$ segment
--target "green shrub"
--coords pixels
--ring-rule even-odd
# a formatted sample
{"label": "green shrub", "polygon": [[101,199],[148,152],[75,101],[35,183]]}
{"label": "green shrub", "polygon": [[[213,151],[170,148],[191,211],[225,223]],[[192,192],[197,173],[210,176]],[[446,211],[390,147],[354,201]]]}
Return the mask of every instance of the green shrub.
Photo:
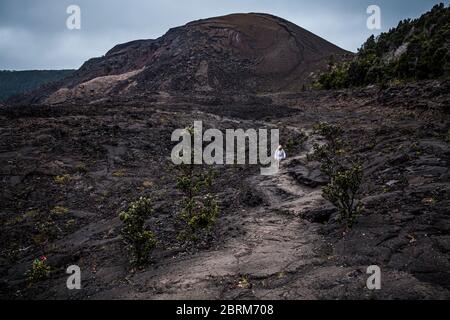
{"label": "green shrub", "polygon": [[294,135],[290,137],[284,142],[283,146],[285,150],[289,153],[290,152],[294,152],[296,148],[302,146],[303,144],[307,139],[307,137],[305,133],[303,132],[298,132],[300,133],[295,133]]}
{"label": "green shrub", "polygon": [[149,255],[152,249],[154,249],[157,243],[155,234],[145,228],[145,221],[153,212],[153,205],[151,199],[142,197],[132,203],[127,210],[120,213],[119,217],[123,224],[121,232],[123,238],[131,257],[131,263],[134,265],[139,267],[145,265],[148,261]]}
{"label": "green shrub", "polygon": [[327,141],[325,145],[314,144],[313,149],[313,154],[310,159],[319,161],[321,164],[321,171],[327,175],[332,176],[336,171],[340,169],[341,162],[339,158],[344,152],[344,145],[343,141],[341,137],[342,133],[342,128],[337,125],[333,125],[325,122],[321,122],[313,126],[314,133],[323,136]]}
{"label": "green shrub", "polygon": [[192,200],[185,199],[184,206],[181,214],[181,218],[186,222],[190,229],[190,230],[194,232],[200,230],[210,230],[214,225],[218,215],[219,211],[219,207],[217,203],[211,194],[207,194],[201,203],[191,199]]}
{"label": "green shrub", "polygon": [[342,144],[342,140],[341,138],[343,129],[338,125],[328,124],[330,123],[325,122],[321,122],[314,125],[313,128],[314,133],[322,136],[326,139],[327,139],[329,143],[331,143],[333,147],[337,147]]}
{"label": "green shrub", "polygon": [[81,174],[87,173],[88,171],[86,164],[82,163],[78,163],[80,164],[77,164],[75,168],[76,172],[80,173]]}
{"label": "green shrub", "polygon": [[[186,223],[187,229],[184,233],[192,239],[196,239],[199,233],[205,231],[210,231],[216,220],[219,210],[219,206],[213,195],[210,192],[216,173],[210,170],[205,172],[204,166],[195,165],[192,160],[190,164],[181,164],[177,166],[178,174],[176,181],[176,188],[182,192],[180,219]],[[193,128],[186,128],[187,131],[192,137],[193,133]],[[191,159],[193,159],[193,150],[191,150]]]}
{"label": "green shrub", "polygon": [[49,216],[45,217],[45,216],[40,218],[40,220],[36,221],[35,224],[35,228],[38,232],[38,234],[33,236],[33,241],[34,239],[35,244],[40,245],[56,239],[60,230],[59,228],[53,219]]}
{"label": "green shrub", "polygon": [[29,285],[32,285],[43,280],[47,279],[50,273],[51,269],[47,264],[47,259],[44,255],[38,259],[35,259],[32,264],[31,269],[28,270],[25,274],[27,278]]}
{"label": "green shrub", "polygon": [[346,227],[351,228],[357,216],[362,209],[362,205],[358,200],[358,194],[362,180],[362,166],[355,164],[349,169],[343,169],[336,172],[330,177],[330,183],[323,188],[323,197],[331,202],[331,203],[338,208],[339,216],[339,220],[345,223]]}
{"label": "green shrub", "polygon": [[213,226],[219,212],[219,207],[217,202],[212,194],[208,192],[209,189],[212,185],[215,175],[212,171],[205,174],[201,173],[194,173],[194,166],[188,165],[193,169],[181,173],[177,180],[177,188],[183,193],[183,197],[181,201],[181,205],[182,209],[179,217],[186,223],[188,228],[187,232],[195,239],[196,234],[202,231],[209,231]]}
{"label": "green shrub", "polygon": [[357,216],[363,208],[358,198],[360,186],[362,181],[362,165],[352,163],[348,168],[346,159],[344,159],[344,145],[342,137],[343,129],[339,126],[321,122],[314,126],[314,132],[323,136],[327,140],[327,144],[321,145],[315,144],[313,148],[313,154],[310,159],[319,161],[321,165],[321,171],[329,177],[330,181],[322,190],[322,196],[333,204],[338,209],[340,222],[344,222],[347,228],[351,228]]}
{"label": "green shrub", "polygon": [[62,185],[66,184],[70,182],[72,178],[70,175],[71,174],[65,174],[63,175],[59,175],[54,177],[54,182],[58,184]]}
{"label": "green shrub", "polygon": [[69,209],[65,207],[61,206],[56,206],[50,211],[52,215],[57,216],[62,216],[66,215],[69,211]]}

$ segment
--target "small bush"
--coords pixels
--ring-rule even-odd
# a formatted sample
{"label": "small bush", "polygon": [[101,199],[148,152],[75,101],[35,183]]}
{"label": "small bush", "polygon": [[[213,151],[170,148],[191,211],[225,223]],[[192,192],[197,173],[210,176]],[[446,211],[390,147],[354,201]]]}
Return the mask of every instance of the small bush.
{"label": "small bush", "polygon": [[322,196],[329,201],[338,209],[339,215],[339,220],[345,224],[347,228],[351,228],[355,221],[357,216],[362,209],[362,205],[358,198],[360,186],[362,182],[363,171],[361,165],[352,163],[349,165],[344,156],[344,144],[342,138],[342,130],[340,126],[330,124],[322,122],[314,126],[314,132],[321,135],[326,138],[328,143],[324,145],[315,144],[313,148],[315,153],[309,158],[319,161],[321,165],[321,171],[329,177],[330,181],[322,190]]}
{"label": "small bush", "polygon": [[33,237],[34,242],[38,245],[48,242],[57,238],[59,229],[56,223],[50,218],[52,217],[42,217],[42,220],[36,221],[35,224],[35,228],[38,232],[38,234],[34,236]]}
{"label": "small bush", "polygon": [[338,148],[336,147],[342,146],[342,140],[341,138],[343,130],[342,130],[341,126],[337,125],[330,124],[326,122],[321,122],[314,125],[313,128],[314,133],[322,136],[326,139],[327,139],[330,145],[336,149]]}
{"label": "small bush", "polygon": [[80,173],[81,174],[87,173],[88,171],[86,164],[82,163],[79,163],[75,168],[76,172]]}
{"label": "small bush", "polygon": [[46,263],[47,259],[44,255],[38,259],[35,259],[32,264],[31,269],[26,272],[26,276],[30,286],[31,285],[32,285],[43,280],[47,279],[50,273],[51,269]]}
{"label": "small bush", "polygon": [[71,229],[76,225],[76,221],[75,219],[71,219],[67,221],[66,221],[65,225],[66,229]]}
{"label": "small bush", "polygon": [[56,206],[51,210],[51,214],[57,216],[61,216],[66,215],[69,211],[69,209],[65,207],[61,206]]}
{"label": "small bush", "polygon": [[298,146],[299,147],[302,146],[305,141],[307,140],[307,136],[302,132],[297,134],[296,134],[288,139],[287,139],[283,145],[284,149],[289,153],[290,152],[294,152]]}
{"label": "small bush", "polygon": [[[190,164],[181,164],[176,167],[178,174],[176,180],[176,187],[182,194],[180,218],[186,223],[187,228],[179,238],[188,238],[195,240],[201,231],[210,231],[216,220],[219,210],[219,205],[209,191],[210,191],[216,176],[215,172],[211,170],[207,171],[201,166],[195,165],[192,160]],[[194,132],[192,126],[185,130],[192,136]],[[193,150],[191,150],[190,158],[193,159]]]}
{"label": "small bush", "polygon": [[217,203],[211,194],[207,194],[203,200],[200,204],[193,200],[189,200],[185,199],[183,203],[184,204],[184,208],[181,214],[181,217],[187,224],[193,232],[200,230],[210,230],[214,225],[218,215],[219,211],[219,207]]}
{"label": "small bush", "polygon": [[54,182],[61,185],[67,184],[71,180],[71,176],[69,174],[65,174],[63,175],[59,175],[54,177]]}
{"label": "small bush", "polygon": [[314,144],[313,149],[313,155],[309,157],[312,160],[318,160],[321,164],[321,170],[325,175],[331,176],[340,169],[341,163],[339,157],[343,155],[344,151],[344,145],[343,141],[341,137],[342,133],[342,128],[337,125],[332,125],[325,122],[321,122],[313,126],[314,133],[323,136],[327,141],[325,145]]}
{"label": "small bush", "polygon": [[127,172],[123,169],[119,169],[121,170],[114,171],[112,174],[113,177],[124,177],[126,173]]}
{"label": "small bush", "polygon": [[243,276],[238,280],[237,287],[243,289],[248,289],[252,287],[252,286],[247,276]]}
{"label": "small bush", "polygon": [[323,197],[331,202],[335,206],[337,207],[339,214],[339,220],[345,223],[347,228],[351,228],[362,208],[362,204],[357,199],[362,179],[362,166],[357,164],[348,169],[343,169],[338,171],[332,175],[330,183],[323,188]]}
{"label": "small bush", "polygon": [[121,233],[131,257],[131,263],[139,267],[145,265],[148,261],[148,257],[151,250],[155,248],[157,242],[155,234],[145,228],[145,221],[153,212],[152,200],[146,197],[142,197],[131,204],[127,210],[120,213],[119,217],[123,224]]}

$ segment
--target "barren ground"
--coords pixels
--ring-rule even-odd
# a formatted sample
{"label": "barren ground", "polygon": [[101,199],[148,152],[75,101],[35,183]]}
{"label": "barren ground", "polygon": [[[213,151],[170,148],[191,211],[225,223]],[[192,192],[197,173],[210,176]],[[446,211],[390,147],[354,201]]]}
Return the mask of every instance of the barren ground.
{"label": "barren ground", "polygon": [[[450,298],[449,250],[450,246],[449,157],[449,83],[427,83],[420,85],[379,91],[375,88],[355,91],[290,93],[254,96],[204,96],[156,94],[143,100],[119,101],[111,104],[67,105],[48,107],[25,107],[13,110],[3,108],[0,112],[0,220],[1,224],[0,297],[11,299],[101,299],[110,298],[141,299],[339,299]],[[219,166],[215,190],[221,205],[221,213],[213,232],[196,243],[183,243],[176,238],[183,226],[177,218],[179,195],[175,188],[175,176],[170,163],[171,131],[192,124],[194,120],[203,120],[205,126],[219,128],[280,128],[282,143],[290,142],[289,157],[276,177],[263,177],[256,166]],[[348,232],[337,222],[335,209],[321,197],[321,187],[326,179],[320,173],[317,164],[306,159],[313,142],[322,140],[311,133],[311,126],[318,121],[341,123],[350,152],[362,158],[364,165],[363,201],[366,206],[353,229]],[[143,270],[131,270],[120,236],[119,211],[141,195],[152,195],[156,200],[156,211],[148,223],[159,239],[158,247],[152,254],[152,264]],[[33,260],[45,253],[52,270],[50,279],[31,287],[27,286],[24,274]],[[72,264],[80,265],[82,272],[82,291],[67,291],[65,268]],[[382,268],[382,290],[375,292],[366,289],[366,267],[375,264]],[[50,216],[55,223],[54,232],[43,232],[39,224]],[[58,215],[50,213],[57,206],[68,209]],[[307,134],[306,142],[300,142],[301,131]]]}

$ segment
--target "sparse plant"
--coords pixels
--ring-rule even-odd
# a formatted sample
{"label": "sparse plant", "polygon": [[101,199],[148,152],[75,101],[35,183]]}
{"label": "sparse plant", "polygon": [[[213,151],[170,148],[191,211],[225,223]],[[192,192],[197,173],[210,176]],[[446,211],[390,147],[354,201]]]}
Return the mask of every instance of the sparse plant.
{"label": "sparse plant", "polygon": [[39,211],[40,210],[32,209],[27,211],[23,214],[23,218],[26,219],[33,219],[39,216]]}
{"label": "sparse plant", "polygon": [[322,189],[323,193],[322,194],[325,199],[329,200],[332,204],[338,208],[339,214],[339,220],[344,223],[345,223],[347,228],[351,228],[356,219],[357,215],[362,211],[362,204],[358,199],[358,194],[362,179],[362,166],[358,164],[353,164],[350,169],[341,169],[334,173],[330,178],[330,182]]}
{"label": "sparse plant", "polygon": [[286,151],[289,152],[293,152],[296,148],[300,146],[306,141],[307,137],[302,131],[301,133],[295,134],[295,136],[288,139],[286,141],[283,146]]}
{"label": "sparse plant", "polygon": [[[182,164],[177,167],[179,173],[176,185],[179,190],[184,194],[181,203],[182,209],[179,217],[185,222],[188,227],[187,233],[192,239],[196,239],[199,232],[204,231],[209,231],[216,221],[219,210],[219,206],[213,195],[209,192],[212,186],[215,176],[214,171],[200,171],[203,167],[195,165],[192,160],[189,164]],[[187,132],[193,136],[193,128],[186,128]],[[193,151],[191,151],[191,160],[193,159]]]}
{"label": "sparse plant", "polygon": [[251,288],[251,284],[247,276],[243,276],[238,280],[237,287],[238,287],[242,289],[247,289]]}
{"label": "sparse plant", "polygon": [[217,215],[219,211],[219,207],[217,203],[211,194],[207,194],[202,201],[201,205],[194,200],[184,203],[184,209],[181,214],[182,219],[184,220],[192,231],[201,230],[210,230],[216,221]]}
{"label": "sparse plant", "polygon": [[344,154],[344,143],[342,139],[342,127],[322,122],[314,126],[314,132],[322,136],[327,140],[327,144],[323,145],[315,144],[313,148],[314,152],[310,159],[319,161],[321,165],[321,171],[329,177],[330,181],[322,190],[322,196],[333,204],[338,209],[339,215],[339,220],[345,224],[347,228],[351,228],[362,209],[362,204],[359,200],[359,190],[362,182],[363,170],[361,165],[346,161],[343,156]]}
{"label": "sparse plant", "polygon": [[69,209],[65,207],[61,206],[56,206],[51,210],[51,214],[57,216],[61,216],[66,215],[69,211]]}
{"label": "sparse plant", "polygon": [[71,176],[69,174],[65,174],[63,175],[59,175],[54,177],[54,182],[61,185],[67,184],[71,180]]}
{"label": "sparse plant", "polygon": [[75,168],[75,169],[78,173],[83,174],[88,172],[86,164],[82,163],[79,163]]}
{"label": "sparse plant", "polygon": [[26,275],[28,282],[30,286],[48,278],[49,275],[51,270],[50,266],[47,263],[47,257],[42,255],[39,259],[35,259],[32,264],[31,269],[28,270],[25,275]]}
{"label": "sparse plant", "polygon": [[71,229],[76,225],[76,221],[75,219],[71,219],[67,221],[66,221],[65,226],[67,229]]}
{"label": "sparse plant", "polygon": [[146,229],[145,224],[146,219],[153,213],[153,204],[151,199],[146,197],[142,197],[130,204],[127,210],[120,213],[119,216],[123,224],[121,232],[123,238],[131,257],[131,263],[136,266],[140,267],[144,265],[148,262],[149,254],[155,247],[158,242],[154,233]]}
{"label": "sparse plant", "polygon": [[330,177],[336,173],[341,167],[341,162],[339,157],[343,155],[344,151],[344,145],[343,141],[341,137],[342,133],[342,129],[340,126],[336,125],[329,124],[325,122],[321,122],[313,126],[314,133],[323,136],[327,141],[325,145],[314,144],[313,149],[313,155],[309,158],[312,160],[318,160],[321,164],[321,171]]}
{"label": "sparse plant", "polygon": [[313,126],[313,129],[314,133],[318,134],[324,137],[333,148],[333,150],[338,150],[338,148],[341,148],[343,144],[341,136],[343,131],[341,126],[337,125],[330,124],[326,122],[319,122]]}
{"label": "sparse plant", "polygon": [[60,230],[55,222],[50,216],[46,217],[43,217],[42,220],[35,222],[35,227],[38,232],[38,234],[33,236],[33,238],[34,242],[38,245],[40,245],[49,241],[57,238],[58,232]]}
{"label": "sparse plant", "polygon": [[114,177],[124,177],[126,172],[124,169],[120,169],[118,170],[113,172],[112,175]]}

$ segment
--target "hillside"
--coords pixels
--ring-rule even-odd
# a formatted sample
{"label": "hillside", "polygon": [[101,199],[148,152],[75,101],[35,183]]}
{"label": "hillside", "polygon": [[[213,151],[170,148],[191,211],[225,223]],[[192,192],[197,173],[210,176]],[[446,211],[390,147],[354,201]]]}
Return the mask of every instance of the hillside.
{"label": "hillside", "polygon": [[12,96],[36,89],[42,85],[55,81],[61,80],[71,74],[75,70],[41,70],[19,71],[8,71],[0,71],[0,101],[6,100]]}
{"label": "hillside", "polygon": [[445,7],[443,3],[432,7],[434,8],[417,19],[407,19],[399,22],[398,26],[377,37],[371,36],[361,47],[353,61],[345,63],[331,63],[332,67],[328,72],[321,75],[318,81],[318,86],[325,89],[335,89],[376,84],[386,85],[390,83],[431,79],[450,78],[450,6]]}
{"label": "hillside", "polygon": [[297,90],[310,81],[314,72],[324,69],[330,56],[340,57],[349,53],[292,23],[277,17],[265,14],[252,13],[248,14],[235,14],[191,22],[183,26],[169,30],[165,35],[155,40],[139,40],[119,45],[113,48],[102,57],[89,60],[69,78],[49,88],[34,93],[23,101],[55,104],[69,101],[109,99],[119,96],[123,98],[137,96],[159,91],[217,92],[261,92],[287,90]]}

